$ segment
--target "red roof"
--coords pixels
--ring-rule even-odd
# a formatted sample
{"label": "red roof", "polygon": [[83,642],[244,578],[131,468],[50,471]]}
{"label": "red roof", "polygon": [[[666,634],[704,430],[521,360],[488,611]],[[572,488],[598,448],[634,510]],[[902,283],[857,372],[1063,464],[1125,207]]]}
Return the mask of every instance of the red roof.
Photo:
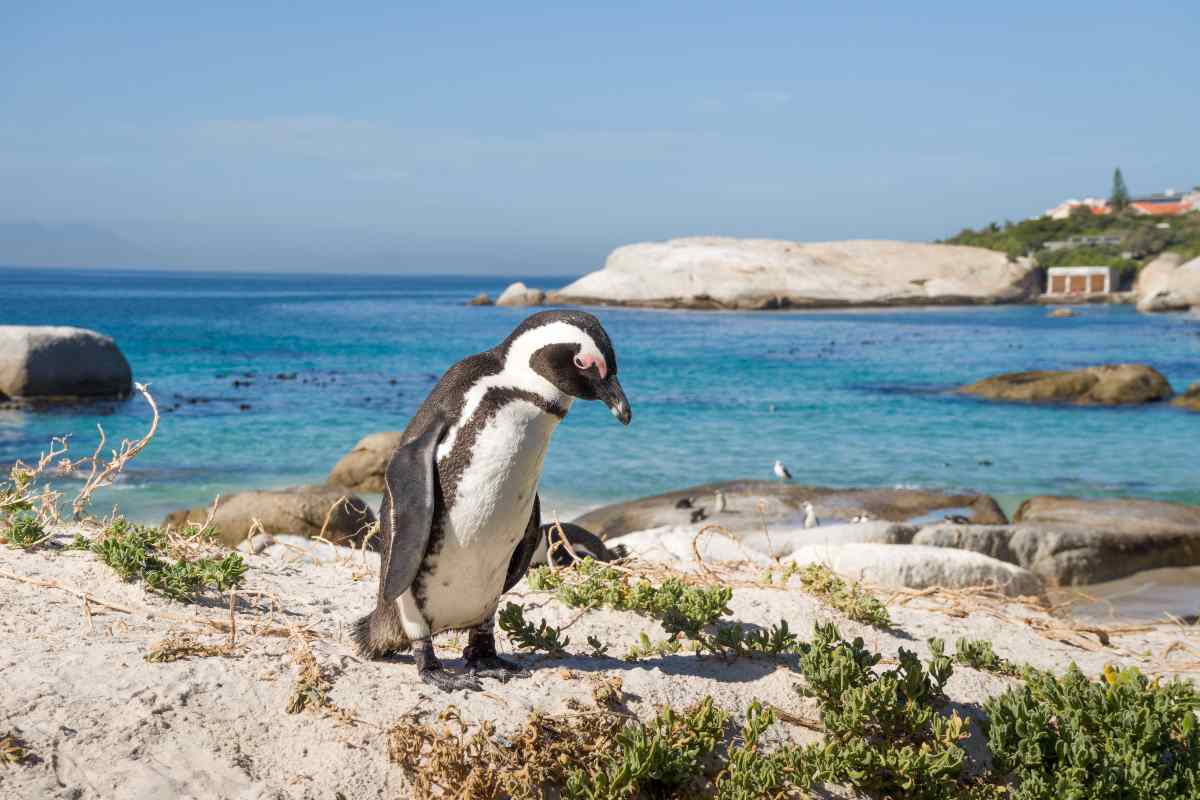
{"label": "red roof", "polygon": [[1188,212],[1192,209],[1190,203],[1181,201],[1175,202],[1140,202],[1136,201],[1131,203],[1132,206],[1145,214],[1159,216],[1174,216]]}

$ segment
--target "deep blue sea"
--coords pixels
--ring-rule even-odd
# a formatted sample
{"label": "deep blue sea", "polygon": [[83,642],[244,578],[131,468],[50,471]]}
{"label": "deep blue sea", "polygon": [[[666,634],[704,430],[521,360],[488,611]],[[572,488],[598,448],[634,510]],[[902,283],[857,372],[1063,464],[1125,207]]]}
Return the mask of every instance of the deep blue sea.
{"label": "deep blue sea", "polygon": [[[1163,404],[1119,410],[994,404],[954,396],[950,389],[997,372],[1133,361],[1152,364],[1179,390],[1200,379],[1200,318],[1184,315],[1141,316],[1128,307],[1080,307],[1074,319],[1049,319],[1040,307],[739,313],[598,309],[616,347],[621,379],[633,406],[633,424],[625,429],[599,404],[577,403],[555,436],[542,483],[543,508],[567,518],[585,507],[720,479],[770,476],[772,462],[781,458],[800,482],[838,486],[913,486],[977,490],[994,494],[1009,508],[1031,494],[1126,495],[1200,503],[1200,417]],[[117,487],[98,498],[97,509],[116,504],[132,518],[156,521],[171,508],[210,502],[214,494],[322,481],[336,460],[368,432],[401,428],[448,364],[498,343],[528,311],[464,305],[480,290],[495,295],[516,277],[466,277],[163,273],[0,269],[0,324],[62,324],[91,328],[113,336],[164,410],[159,434]],[[138,399],[46,413],[0,410],[0,463],[34,459],[52,436],[71,434],[75,456],[91,452],[99,423],[112,439],[140,436],[149,421],[148,407]],[[532,285],[561,286],[564,277],[527,279]]]}

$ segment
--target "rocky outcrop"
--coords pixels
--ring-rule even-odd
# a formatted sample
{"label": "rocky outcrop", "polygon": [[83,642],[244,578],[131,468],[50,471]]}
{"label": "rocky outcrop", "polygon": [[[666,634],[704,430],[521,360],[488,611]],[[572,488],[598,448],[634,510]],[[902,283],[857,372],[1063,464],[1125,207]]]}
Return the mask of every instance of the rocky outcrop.
{"label": "rocky outcrop", "polygon": [[1200,257],[1184,262],[1183,257],[1174,253],[1164,253],[1148,264],[1140,271],[1136,286],[1137,310],[1148,313],[1172,311],[1184,311],[1192,307],[1200,306]]}
{"label": "rocky outcrop", "polygon": [[359,441],[351,451],[341,458],[333,468],[327,480],[329,484],[348,488],[356,491],[378,493],[383,491],[383,477],[388,461],[401,442],[404,431],[385,431],[370,434]]}
{"label": "rocky outcrop", "polygon": [[[739,480],[697,486],[682,490],[607,506],[589,512],[573,521],[606,540],[628,533],[654,528],[689,524],[694,516],[706,523],[718,523],[738,537],[762,531],[764,522],[775,528],[803,527],[803,503],[810,502],[825,525],[848,521],[857,516],[867,515],[874,519],[892,522],[921,521],[934,514],[967,516],[975,524],[1005,524],[1008,520],[992,497],[978,494],[954,494],[916,489],[838,489],[769,481]],[[716,490],[725,496],[725,511],[717,512]]]}
{"label": "rocky outcrop", "polygon": [[972,247],[889,241],[851,241],[820,243],[704,237],[697,237],[619,247],[608,258],[603,269],[584,276],[555,294],[555,302],[702,309],[753,309],[1008,303],[1026,301],[1038,293],[1033,271],[1026,262],[1010,263],[1004,254]]}
{"label": "rocky outcrop", "polygon": [[508,286],[495,302],[496,306],[519,307],[538,306],[543,304],[546,299],[546,293],[540,289],[526,287],[523,282],[517,282]]}
{"label": "rocky outcrop", "polygon": [[[307,486],[279,490],[242,492],[221,499],[212,521],[221,543],[233,548],[246,539],[256,521],[267,534],[292,534],[311,538],[319,536],[336,544],[360,544],[377,518],[362,499],[339,488],[326,486]],[[203,523],[208,517],[210,506],[169,513],[163,523],[178,528],[188,523]]]}
{"label": "rocky outcrop", "polygon": [[1069,308],[1057,308],[1049,312],[1047,316],[1051,318],[1070,318],[1076,316],[1075,312]]}
{"label": "rocky outcrop", "polygon": [[475,306],[489,306],[493,305],[493,302],[487,293],[481,292],[468,301],[468,305]]}
{"label": "rocky outcrop", "polygon": [[1191,411],[1200,412],[1200,382],[1195,382],[1184,393],[1172,401],[1174,405],[1178,406]]}
{"label": "rocky outcrop", "polygon": [[0,325],[0,397],[44,400],[70,400],[84,398],[118,398],[126,396],[132,391],[132,376],[129,364],[112,338],[90,330],[72,327]]}
{"label": "rocky outcrop", "polygon": [[921,589],[938,586],[948,588],[964,588],[990,586],[1008,596],[1039,595],[1043,589],[1041,580],[1029,571],[1013,564],[970,551],[915,545],[901,545],[856,543],[830,546],[817,545],[799,548],[790,556],[797,564],[818,563],[827,564],[834,572],[874,585]]}
{"label": "rocky outcrop", "polygon": [[942,524],[923,528],[913,538],[911,543],[969,550],[1024,567],[1052,585],[1082,585],[1120,578],[1143,570],[1200,564],[1200,508],[1158,501],[1119,499],[1086,499],[1066,497],[1036,497],[1023,503],[1012,526],[966,526]]}
{"label": "rocky outcrop", "polygon": [[1067,403],[1079,405],[1133,405],[1169,399],[1173,394],[1170,384],[1161,374],[1151,367],[1137,364],[1101,365],[1073,371],[1037,371],[1003,374],[985,379],[957,390],[963,394],[969,394],[991,400],[1038,403]]}

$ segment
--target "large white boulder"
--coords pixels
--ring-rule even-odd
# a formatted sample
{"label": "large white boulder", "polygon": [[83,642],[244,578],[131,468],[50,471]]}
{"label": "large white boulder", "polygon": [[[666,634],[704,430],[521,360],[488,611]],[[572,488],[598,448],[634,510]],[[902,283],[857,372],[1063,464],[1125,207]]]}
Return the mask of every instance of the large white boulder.
{"label": "large white boulder", "polygon": [[706,237],[694,237],[620,247],[609,256],[603,269],[582,277],[556,294],[555,301],[674,307],[719,308],[832,307],[850,305],[964,304],[1018,302],[1037,293],[1032,269],[1026,261],[1009,262],[1005,254],[980,248],[936,244],[862,240],[822,243]]}
{"label": "large white boulder", "polygon": [[129,364],[112,338],[87,329],[57,326],[20,326],[0,325],[0,397],[62,399],[108,397],[124,397],[132,391],[132,376]]}
{"label": "large white boulder", "polygon": [[522,282],[515,282],[507,287],[494,303],[498,306],[520,307],[541,305],[546,300],[546,294],[542,289],[529,288]]}
{"label": "large white boulder", "polygon": [[1184,262],[1182,257],[1174,253],[1167,253],[1158,257],[1144,267],[1139,274],[1135,289],[1138,310],[1147,313],[1186,310],[1191,307],[1200,306],[1200,257]]}
{"label": "large white boulder", "polygon": [[1036,595],[1042,591],[1042,583],[1033,573],[1021,567],[975,552],[923,545],[853,543],[838,545],[816,545],[797,548],[789,558],[798,564],[821,563],[841,575],[875,585],[920,589],[932,587],[961,588],[990,586],[1009,596]]}

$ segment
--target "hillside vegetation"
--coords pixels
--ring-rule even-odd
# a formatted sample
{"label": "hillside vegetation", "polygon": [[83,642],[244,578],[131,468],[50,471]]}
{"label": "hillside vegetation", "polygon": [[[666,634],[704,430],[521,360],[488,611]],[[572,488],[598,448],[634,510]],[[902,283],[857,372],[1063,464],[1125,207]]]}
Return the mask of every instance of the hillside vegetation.
{"label": "hillside vegetation", "polygon": [[[1195,212],[1171,218],[1144,216],[1129,212],[1097,216],[1085,208],[1075,209],[1067,219],[1055,220],[1045,217],[1018,222],[992,223],[977,230],[964,229],[944,243],[981,247],[1006,253],[1011,260],[1024,256],[1032,257],[1038,267],[1067,266],[1112,266],[1131,274],[1163,252],[1179,252],[1186,260],[1200,256],[1200,213]],[[1120,244],[1081,243],[1065,247],[1046,247],[1049,242],[1069,242],[1072,237],[1097,237],[1120,236]]]}

